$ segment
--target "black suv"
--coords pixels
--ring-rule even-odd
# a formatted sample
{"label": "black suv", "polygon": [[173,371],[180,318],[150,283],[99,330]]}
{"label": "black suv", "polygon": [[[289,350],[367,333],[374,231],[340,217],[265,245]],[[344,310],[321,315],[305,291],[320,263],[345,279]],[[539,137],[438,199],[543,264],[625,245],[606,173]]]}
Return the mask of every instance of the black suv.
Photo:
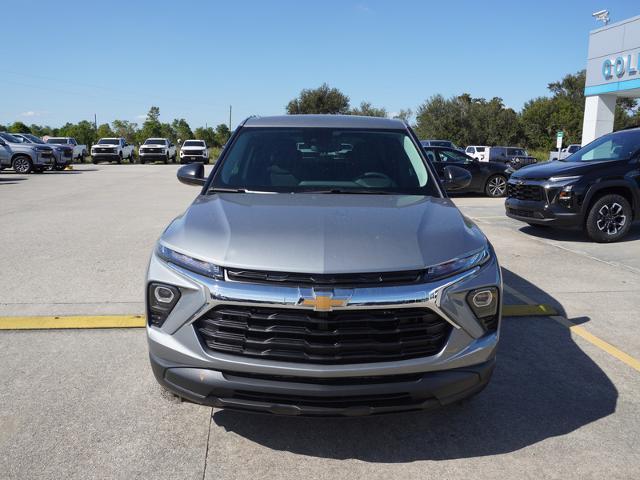
{"label": "black suv", "polygon": [[507,180],[514,169],[503,163],[497,162],[482,162],[469,156],[462,151],[456,149],[443,147],[424,147],[423,149],[427,157],[432,163],[439,176],[445,178],[445,167],[453,165],[467,170],[472,176],[471,181],[466,188],[456,190],[451,193],[466,193],[470,192],[483,193],[490,197],[504,197],[507,189]]}
{"label": "black suv", "polygon": [[545,225],[563,227],[577,227],[586,230],[590,238],[598,242],[614,242],[626,235],[635,219],[640,219],[640,127],[605,135],[587,145],[565,159],[526,167],[514,173],[509,180],[505,205],[507,216],[536,226]]}

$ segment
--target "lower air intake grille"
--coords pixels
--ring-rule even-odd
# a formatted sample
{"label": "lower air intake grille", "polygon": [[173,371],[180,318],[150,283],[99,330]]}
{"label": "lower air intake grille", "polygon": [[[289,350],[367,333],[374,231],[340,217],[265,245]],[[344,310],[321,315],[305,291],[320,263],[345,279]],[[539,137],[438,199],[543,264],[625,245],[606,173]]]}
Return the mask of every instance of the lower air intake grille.
{"label": "lower air intake grille", "polygon": [[321,312],[293,309],[276,309],[261,307],[224,306],[213,309],[195,322],[194,326],[205,347],[212,351],[257,358],[296,362],[334,364],[392,361],[435,355],[443,349],[451,330],[451,325],[440,316],[428,309],[400,309]]}

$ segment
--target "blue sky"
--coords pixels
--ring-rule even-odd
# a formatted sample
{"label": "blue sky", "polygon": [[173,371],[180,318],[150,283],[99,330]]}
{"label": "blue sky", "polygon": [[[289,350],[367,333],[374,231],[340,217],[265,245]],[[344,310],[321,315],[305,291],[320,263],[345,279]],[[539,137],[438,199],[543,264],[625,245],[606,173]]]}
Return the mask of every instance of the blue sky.
{"label": "blue sky", "polygon": [[608,7],[613,22],[640,14],[638,0],[512,1],[412,1],[390,0],[256,1],[114,1],[108,2],[23,0],[3,13],[4,56],[0,66],[0,124],[21,121],[56,126],[97,116],[99,124],[121,118],[140,123],[151,105],[160,106],[162,122],[184,116],[192,127],[228,121],[228,106],[233,104],[233,125],[250,114],[282,114],[286,103],[303,89],[326,82],[349,95],[354,106],[364,99],[391,112],[416,107],[432,94],[455,95],[465,92],[478,97],[502,96],[505,104],[519,110],[528,99],[547,94],[546,84],[585,67],[589,30],[599,27],[590,13]]}

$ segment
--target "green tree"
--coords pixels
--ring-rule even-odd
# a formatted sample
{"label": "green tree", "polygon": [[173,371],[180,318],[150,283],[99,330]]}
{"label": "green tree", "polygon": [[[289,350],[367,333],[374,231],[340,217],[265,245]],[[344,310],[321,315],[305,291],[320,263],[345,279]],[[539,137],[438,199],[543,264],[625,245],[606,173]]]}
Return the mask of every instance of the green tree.
{"label": "green tree", "polygon": [[413,115],[413,113],[412,109],[408,108],[409,109],[402,109],[396,113],[393,117],[394,118],[403,120],[409,123]]}
{"label": "green tree", "polygon": [[128,143],[135,143],[137,139],[138,129],[138,123],[132,122],[125,120],[114,120],[111,125],[114,133],[116,137],[121,137],[125,138]]}
{"label": "green tree", "polygon": [[97,137],[99,138],[103,138],[116,137],[116,135],[108,123],[104,123],[104,124],[99,125],[97,131]]}
{"label": "green tree", "polygon": [[147,114],[146,120],[143,124],[141,129],[138,133],[138,139],[140,143],[143,143],[146,139],[156,137],[163,137],[163,127],[159,120],[160,115],[160,111],[159,107],[152,106]]}
{"label": "green tree", "polygon": [[93,123],[85,120],[83,120],[75,124],[67,123],[56,132],[51,132],[60,136],[67,136],[75,138],[80,144],[84,144],[88,146],[92,145],[97,139],[97,134]]}
{"label": "green tree", "polygon": [[228,126],[222,122],[221,124],[217,125],[215,129],[215,146],[221,146],[225,144],[230,137],[231,133]]}
{"label": "green tree", "polygon": [[195,129],[194,134],[195,139],[201,140],[205,141],[208,147],[219,146],[217,143],[215,130],[211,127],[199,127]]}
{"label": "green tree", "polygon": [[354,108],[349,112],[353,115],[357,115],[377,117],[387,117],[388,115],[387,110],[383,107],[379,108],[373,106],[370,102],[362,101],[359,107]]}
{"label": "green tree", "polygon": [[27,125],[22,122],[18,121],[16,121],[8,127],[8,131],[11,133],[31,133],[30,129]]}
{"label": "green tree", "polygon": [[56,130],[48,126],[42,126],[34,124],[32,124],[28,127],[31,131],[31,133],[39,137],[50,136],[54,136],[54,130]]}
{"label": "green tree", "polygon": [[183,141],[193,138],[193,133],[189,125],[185,119],[181,118],[182,119],[174,119],[171,125],[176,134],[177,138]]}
{"label": "green tree", "polygon": [[286,109],[288,114],[347,114],[349,111],[349,97],[336,88],[331,88],[324,82],[320,87],[313,89],[303,89],[300,93],[298,97],[293,99],[287,104]]}

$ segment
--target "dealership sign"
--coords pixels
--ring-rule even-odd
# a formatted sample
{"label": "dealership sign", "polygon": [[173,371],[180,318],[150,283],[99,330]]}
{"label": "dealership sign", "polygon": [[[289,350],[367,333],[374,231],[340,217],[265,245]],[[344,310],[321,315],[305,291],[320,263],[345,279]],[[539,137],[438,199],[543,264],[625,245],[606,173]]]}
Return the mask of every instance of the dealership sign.
{"label": "dealership sign", "polygon": [[639,73],[640,69],[640,53],[635,53],[622,56],[617,56],[614,60],[608,59],[604,59],[602,66],[602,75],[605,80],[610,80],[614,78],[614,76],[619,79],[628,76],[633,76]]}

